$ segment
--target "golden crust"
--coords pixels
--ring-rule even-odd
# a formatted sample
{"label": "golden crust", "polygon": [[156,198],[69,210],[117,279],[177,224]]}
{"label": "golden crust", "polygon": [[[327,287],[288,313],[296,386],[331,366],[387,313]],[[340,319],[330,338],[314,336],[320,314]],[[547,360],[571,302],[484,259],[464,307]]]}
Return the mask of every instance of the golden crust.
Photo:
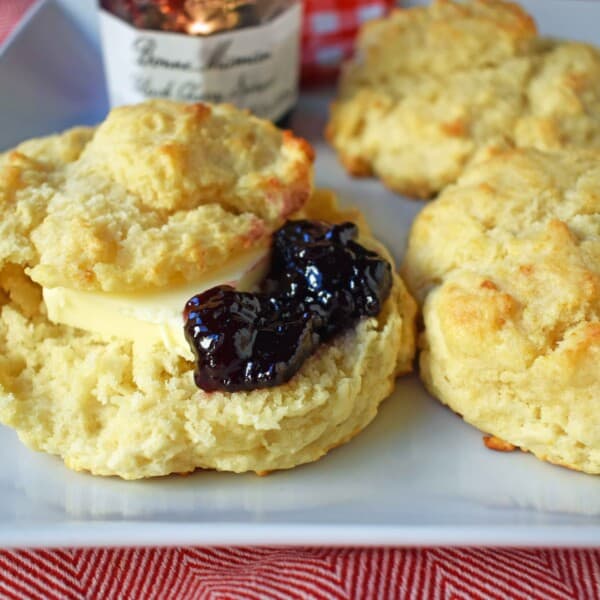
{"label": "golden crust", "polygon": [[3,236],[0,245],[0,263],[13,262],[27,266],[32,279],[47,287],[64,286],[79,289],[118,291],[156,287],[193,280],[247,247],[268,244],[270,233],[305,203],[311,193],[313,151],[305,141],[229,105],[187,105],[166,101],[156,101],[114,109],[97,130],[77,129],[59,136],[26,142],[0,158],[0,207]]}
{"label": "golden crust", "polygon": [[[288,384],[269,389],[231,393],[207,393],[194,387],[191,364],[160,347],[143,348],[124,342],[49,323],[44,315],[39,286],[25,275],[22,268],[14,267],[0,274],[1,306],[0,323],[0,421],[16,429],[22,441],[32,448],[60,455],[70,468],[131,479],[192,471],[198,467],[238,472],[251,471],[262,473],[313,461],[358,433],[375,417],[380,402],[392,392],[396,375],[411,369],[414,352],[414,319],[416,306],[396,274],[392,291],[379,317],[362,320],[359,325],[318,350]],[[360,226],[360,212],[338,210],[332,193],[319,192],[303,210],[304,217],[343,220],[356,216]],[[366,229],[361,229],[361,242],[382,249]]]}
{"label": "golden crust", "polygon": [[390,189],[412,196],[428,198],[456,179],[471,162],[497,148],[522,147],[553,149],[576,146],[600,147],[600,51],[586,44],[554,42],[538,38],[534,21],[517,5],[501,1],[473,0],[469,2],[439,0],[430,6],[395,11],[388,18],[365,24],[358,40],[356,58],[344,68],[337,101],[333,103],[326,135],[350,173],[358,176],[377,175]]}
{"label": "golden crust", "polygon": [[591,473],[600,473],[600,378],[597,367],[600,354],[600,242],[598,236],[600,205],[600,151],[573,151],[553,154],[529,149],[502,152],[472,168],[421,212],[413,226],[402,272],[411,291],[422,302],[425,328],[421,341],[421,374],[427,386],[438,398],[478,428],[546,460]]}

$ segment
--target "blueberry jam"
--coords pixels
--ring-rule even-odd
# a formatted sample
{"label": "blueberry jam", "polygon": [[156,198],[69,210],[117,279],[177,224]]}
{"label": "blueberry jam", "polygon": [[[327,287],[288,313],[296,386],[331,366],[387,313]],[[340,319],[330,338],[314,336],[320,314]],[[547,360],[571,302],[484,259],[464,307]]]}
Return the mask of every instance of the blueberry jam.
{"label": "blueberry jam", "polygon": [[186,319],[185,332],[197,359],[197,367],[194,375],[197,386],[207,391],[221,390],[234,391],[273,386],[289,380],[319,343],[319,336],[315,329],[315,319],[312,314],[290,309],[276,298],[267,294],[240,292],[229,286],[218,286],[192,298],[187,304],[184,315]]}
{"label": "blueberry jam", "polygon": [[353,223],[334,225],[319,221],[287,221],[274,235],[270,270],[257,293],[240,292],[229,286],[218,286],[189,299],[184,310],[185,334],[196,357],[195,381],[197,386],[207,391],[221,390],[230,392],[276,386],[288,381],[320,344],[354,325],[360,317],[377,316],[390,291],[392,283],[391,265],[377,254],[365,248],[355,241],[357,229]]}

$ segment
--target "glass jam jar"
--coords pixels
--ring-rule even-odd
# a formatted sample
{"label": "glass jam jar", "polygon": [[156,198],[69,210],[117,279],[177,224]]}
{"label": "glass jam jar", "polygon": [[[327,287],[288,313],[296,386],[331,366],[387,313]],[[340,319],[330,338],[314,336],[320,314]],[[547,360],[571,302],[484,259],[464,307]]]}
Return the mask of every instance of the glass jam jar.
{"label": "glass jam jar", "polygon": [[187,102],[228,102],[250,110],[258,116],[278,122],[289,113],[297,99],[300,55],[301,6],[299,0],[100,0],[100,17],[105,69],[111,105],[130,104],[153,98],[166,98]]}

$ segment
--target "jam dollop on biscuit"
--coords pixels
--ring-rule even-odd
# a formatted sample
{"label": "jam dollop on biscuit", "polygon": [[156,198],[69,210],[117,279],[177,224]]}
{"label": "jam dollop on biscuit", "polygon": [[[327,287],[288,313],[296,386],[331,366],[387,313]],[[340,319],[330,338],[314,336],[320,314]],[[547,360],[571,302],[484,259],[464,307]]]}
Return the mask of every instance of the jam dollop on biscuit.
{"label": "jam dollop on biscuit", "polygon": [[377,316],[392,287],[391,265],[356,241],[357,226],[349,222],[333,225],[320,221],[299,220],[286,222],[275,234],[270,270],[257,293],[240,292],[229,286],[218,286],[189,299],[184,310],[185,334],[196,357],[195,383],[206,391],[222,390],[229,391],[248,390],[279,385],[289,380],[321,343],[351,327],[362,317]]}

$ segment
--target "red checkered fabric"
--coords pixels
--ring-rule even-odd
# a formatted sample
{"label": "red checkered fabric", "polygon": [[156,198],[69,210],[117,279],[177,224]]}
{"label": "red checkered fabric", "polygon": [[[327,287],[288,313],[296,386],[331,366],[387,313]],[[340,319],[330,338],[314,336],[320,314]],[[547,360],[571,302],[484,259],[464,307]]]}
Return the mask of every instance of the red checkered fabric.
{"label": "red checkered fabric", "polygon": [[304,16],[302,40],[302,83],[307,84],[332,83],[335,79],[341,63],[352,55],[355,37],[361,25],[368,20],[383,17],[396,2],[388,0],[304,0]]}

